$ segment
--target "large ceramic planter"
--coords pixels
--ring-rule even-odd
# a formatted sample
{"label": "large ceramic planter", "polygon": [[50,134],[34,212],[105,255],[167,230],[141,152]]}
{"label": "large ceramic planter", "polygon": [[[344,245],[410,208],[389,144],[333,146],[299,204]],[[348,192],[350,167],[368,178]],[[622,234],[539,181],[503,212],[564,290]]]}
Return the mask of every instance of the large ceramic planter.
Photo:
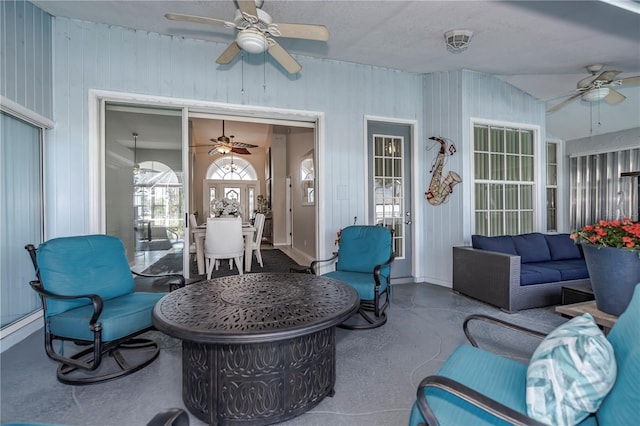
{"label": "large ceramic planter", "polygon": [[582,246],[597,307],[601,311],[618,316],[625,310],[632,296],[634,288],[640,281],[640,258],[637,251],[630,251],[625,249],[605,247],[583,244]]}

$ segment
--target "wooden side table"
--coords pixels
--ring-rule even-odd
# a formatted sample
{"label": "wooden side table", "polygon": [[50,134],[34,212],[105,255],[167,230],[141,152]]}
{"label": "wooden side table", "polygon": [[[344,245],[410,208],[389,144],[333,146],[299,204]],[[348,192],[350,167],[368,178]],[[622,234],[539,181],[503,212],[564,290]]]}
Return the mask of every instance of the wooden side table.
{"label": "wooden side table", "polygon": [[566,305],[560,305],[555,308],[555,311],[571,318],[587,313],[591,314],[598,325],[602,327],[606,335],[616,322],[618,318],[617,316],[606,313],[597,309],[595,301],[589,301],[587,302],[583,302]]}

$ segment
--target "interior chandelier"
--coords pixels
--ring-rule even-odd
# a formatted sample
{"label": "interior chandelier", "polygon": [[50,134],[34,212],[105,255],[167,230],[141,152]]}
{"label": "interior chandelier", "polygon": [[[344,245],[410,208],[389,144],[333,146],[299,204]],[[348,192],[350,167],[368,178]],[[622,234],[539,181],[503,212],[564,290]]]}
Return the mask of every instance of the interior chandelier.
{"label": "interior chandelier", "polygon": [[231,162],[231,163],[226,164],[224,167],[224,169],[228,172],[235,172],[239,169],[238,168],[237,164],[233,163],[233,159]]}

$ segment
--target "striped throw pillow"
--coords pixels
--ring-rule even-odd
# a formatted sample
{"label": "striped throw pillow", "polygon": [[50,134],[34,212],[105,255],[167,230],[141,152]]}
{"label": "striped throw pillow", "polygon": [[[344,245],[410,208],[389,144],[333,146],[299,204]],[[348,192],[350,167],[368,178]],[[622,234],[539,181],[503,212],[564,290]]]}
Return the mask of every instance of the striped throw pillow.
{"label": "striped throw pillow", "polygon": [[566,425],[575,425],[597,410],[603,400],[614,384],[617,371],[613,348],[595,322],[590,313],[574,318],[553,330],[540,344],[534,352],[527,369],[526,402],[528,416],[544,423],[561,426]]}

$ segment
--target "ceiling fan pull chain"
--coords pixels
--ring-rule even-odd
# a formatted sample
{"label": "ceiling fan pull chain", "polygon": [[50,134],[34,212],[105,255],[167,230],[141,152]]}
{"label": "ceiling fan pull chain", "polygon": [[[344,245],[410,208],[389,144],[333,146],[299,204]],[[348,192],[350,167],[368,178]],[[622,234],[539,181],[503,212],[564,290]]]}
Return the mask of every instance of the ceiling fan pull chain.
{"label": "ceiling fan pull chain", "polygon": [[267,51],[263,52],[263,90],[266,94],[266,86],[267,88],[266,81],[266,63],[267,61],[266,52]]}
{"label": "ceiling fan pull chain", "polygon": [[242,53],[241,56],[241,95],[244,95],[245,91],[244,93],[244,53]]}

